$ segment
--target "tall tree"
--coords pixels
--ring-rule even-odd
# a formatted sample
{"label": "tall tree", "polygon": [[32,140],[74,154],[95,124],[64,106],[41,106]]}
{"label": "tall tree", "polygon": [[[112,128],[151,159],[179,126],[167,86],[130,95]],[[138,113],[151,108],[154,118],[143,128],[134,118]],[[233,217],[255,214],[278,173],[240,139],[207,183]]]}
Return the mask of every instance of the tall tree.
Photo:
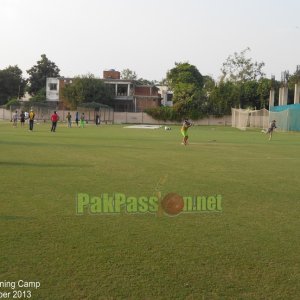
{"label": "tall tree", "polygon": [[237,107],[239,104],[239,99],[240,95],[239,94],[239,90],[237,87],[237,85],[232,82],[228,81],[220,81],[219,84],[214,87],[209,96],[208,103],[209,109],[209,113],[215,115],[231,114],[231,107]]}
{"label": "tall tree", "polygon": [[95,76],[91,74],[84,75],[74,78],[72,83],[67,85],[62,89],[62,93],[64,100],[66,100],[67,104],[70,104],[72,108],[76,108],[79,104],[84,103],[96,102],[109,105],[112,98],[112,92],[109,86],[105,85],[103,81],[94,77]]}
{"label": "tall tree", "polygon": [[36,62],[38,63],[26,72],[30,75],[29,78],[29,85],[28,90],[31,95],[33,95],[46,86],[46,78],[49,77],[57,77],[61,76],[59,74],[60,70],[56,65],[56,64],[48,59],[45,54],[41,54],[41,60],[40,60]]}
{"label": "tall tree", "polygon": [[22,70],[16,65],[14,66],[10,66],[5,69],[1,70],[0,71],[0,105],[5,104],[9,99],[14,98],[19,98],[23,96],[24,94],[27,81],[22,77]]}
{"label": "tall tree", "polygon": [[258,80],[264,77],[264,74],[262,70],[264,66],[264,62],[257,62],[252,60],[252,58],[247,57],[247,52],[251,51],[249,47],[248,47],[239,53],[235,52],[233,55],[229,55],[225,62],[223,64],[221,71],[222,71],[221,82],[226,81],[230,81],[235,85],[235,89],[238,95],[239,101],[239,107],[244,108],[248,107],[257,108],[263,106],[260,102],[260,96],[258,93]]}
{"label": "tall tree", "polygon": [[167,81],[169,86],[174,93],[173,99],[174,103],[179,102],[188,102],[194,100],[202,89],[204,81],[203,77],[196,67],[186,62],[182,63],[175,63],[175,67],[168,71],[167,76]]}
{"label": "tall tree", "polygon": [[178,83],[185,83],[192,84],[198,89],[202,89],[203,85],[204,82],[203,77],[199,71],[195,66],[185,62],[181,63],[175,63],[175,67],[168,71],[167,76],[167,82],[171,89],[174,89]]}
{"label": "tall tree", "polygon": [[288,81],[288,85],[289,89],[293,90],[295,86],[296,83],[300,83],[300,68],[298,65],[297,68],[295,72],[289,76]]}
{"label": "tall tree", "polygon": [[167,76],[167,81],[169,86],[174,94],[173,98],[174,106],[174,110],[178,112],[182,117],[190,117],[194,119],[199,117],[205,110],[204,106],[206,102],[206,97],[203,92],[204,78],[195,66],[185,62],[183,63],[175,63],[175,67],[168,71]]}
{"label": "tall tree", "polygon": [[259,107],[257,108],[268,108],[269,99],[270,93],[270,91],[272,87],[275,88],[277,83],[278,86],[278,84],[275,80],[273,81],[270,79],[264,78],[260,78],[258,82],[257,93],[259,97]]}
{"label": "tall tree", "polygon": [[239,53],[235,52],[233,55],[229,55],[225,62],[224,62],[221,70],[222,74],[221,80],[227,80],[235,82],[244,82],[250,80],[256,80],[264,75],[262,69],[266,63],[262,62],[253,62],[251,58],[246,58],[246,53],[252,50],[248,47]]}

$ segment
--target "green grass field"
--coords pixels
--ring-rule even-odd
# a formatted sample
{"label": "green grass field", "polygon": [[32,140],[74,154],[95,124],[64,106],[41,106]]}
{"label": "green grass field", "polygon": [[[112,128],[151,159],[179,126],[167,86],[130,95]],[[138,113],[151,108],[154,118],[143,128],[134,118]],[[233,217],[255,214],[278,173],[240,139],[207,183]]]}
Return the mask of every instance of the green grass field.
{"label": "green grass field", "polygon": [[[300,177],[300,133],[275,133],[271,142],[259,130],[241,131],[227,127],[191,127],[189,131],[191,145],[182,147],[179,127],[173,126],[171,131],[162,130],[126,129],[118,125],[67,129],[66,125],[59,125],[56,133],[50,133],[50,124],[36,125],[33,133],[26,128],[13,128],[10,123],[0,122],[0,129],[0,246],[0,281],[40,281],[40,289],[31,289],[33,299],[237,299],[300,299],[299,255],[300,251],[299,191]],[[150,214],[120,214],[76,215],[76,193],[86,193],[96,196],[106,193],[120,193],[137,196],[152,196],[162,177],[165,181],[161,188],[162,195],[173,192],[183,195],[222,195],[222,212],[183,213],[173,217]],[[0,287],[0,292],[13,290]]]}

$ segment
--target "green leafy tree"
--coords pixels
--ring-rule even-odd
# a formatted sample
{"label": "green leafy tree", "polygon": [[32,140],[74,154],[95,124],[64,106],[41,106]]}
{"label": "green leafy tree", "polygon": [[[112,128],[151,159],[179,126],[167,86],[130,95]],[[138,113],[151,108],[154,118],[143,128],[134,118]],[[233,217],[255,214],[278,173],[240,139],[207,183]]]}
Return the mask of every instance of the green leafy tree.
{"label": "green leafy tree", "polygon": [[166,120],[177,121],[181,121],[182,118],[178,112],[176,111],[171,107],[166,107],[162,106],[164,107],[159,107],[149,108],[144,111],[155,119],[158,120],[168,121]]}
{"label": "green leafy tree", "polygon": [[196,67],[186,62],[182,63],[175,63],[175,67],[168,71],[166,79],[169,87],[174,92],[173,101],[174,105],[173,109],[179,113],[183,117],[190,117],[194,119],[202,116],[204,111],[205,111],[204,106],[206,105],[206,101],[205,96],[202,90],[203,89],[204,79],[203,77]]}
{"label": "green leafy tree", "polygon": [[239,105],[241,108],[252,107],[260,108],[262,105],[260,102],[260,96],[258,90],[258,80],[264,77],[264,74],[262,70],[264,66],[264,62],[257,62],[252,60],[252,58],[247,57],[247,53],[251,49],[248,47],[239,53],[235,52],[234,54],[229,56],[223,64],[221,71],[222,71],[221,82],[226,81],[231,82],[235,84],[235,88],[238,95],[239,101]]}
{"label": "green leafy tree", "polygon": [[175,63],[175,67],[169,71],[168,70],[167,77],[167,83],[170,88],[174,93],[173,102],[186,103],[193,101],[199,94],[202,89],[203,85],[203,77],[196,67],[187,63]]}
{"label": "green leafy tree", "polygon": [[225,62],[224,62],[221,70],[222,74],[221,80],[227,80],[235,82],[243,82],[251,80],[256,80],[264,76],[262,69],[266,63],[262,62],[253,62],[251,58],[246,58],[246,53],[252,50],[248,47],[239,53],[235,52],[233,55],[229,55]]}
{"label": "green leafy tree", "polygon": [[45,88],[41,88],[34,96],[30,98],[30,101],[33,103],[37,103],[46,102],[46,88],[44,87]]}
{"label": "green leafy tree", "polygon": [[295,83],[296,84],[300,83],[300,70],[298,66],[297,69],[293,74],[291,74],[288,78],[288,91],[289,89],[288,96],[288,103],[290,104],[294,103]]}
{"label": "green leafy tree", "polygon": [[218,115],[230,114],[231,112],[231,107],[238,107],[239,105],[239,96],[240,98],[239,90],[237,86],[237,85],[232,82],[228,81],[220,81],[219,84],[214,87],[209,96],[208,103],[209,109],[209,114]]}
{"label": "green leafy tree", "polygon": [[214,88],[215,88],[216,84],[215,80],[210,76],[206,75],[207,76],[203,76],[203,88],[205,91],[205,92],[209,94]]}
{"label": "green leafy tree", "polygon": [[65,86],[62,90],[62,95],[64,99],[72,108],[76,108],[79,104],[84,103],[88,103],[93,102],[100,103],[108,105],[111,104],[112,95],[112,91],[110,90],[109,86],[105,85],[103,81],[95,78],[91,73],[87,75],[79,76],[73,79],[72,83]]}
{"label": "green leafy tree", "polygon": [[122,70],[121,73],[121,79],[130,80],[137,80],[137,76],[136,72],[131,70],[127,68],[127,69]]}
{"label": "green leafy tree", "polygon": [[14,98],[18,99],[24,95],[27,81],[22,77],[22,70],[16,65],[14,66],[10,66],[5,69],[1,70],[0,71],[0,105],[7,103],[10,99]]}
{"label": "green leafy tree", "polygon": [[156,84],[163,85],[168,85],[167,78],[163,78]]}
{"label": "green leafy tree", "polygon": [[56,64],[48,59],[45,54],[41,54],[41,60],[37,61],[37,64],[27,71],[29,75],[29,84],[28,91],[31,95],[35,95],[38,91],[46,87],[46,78],[49,77],[57,77],[61,76],[59,74],[60,70],[56,65]]}
{"label": "green leafy tree", "polygon": [[255,80],[249,80],[239,84],[240,99],[241,107],[254,109],[255,108],[260,108],[259,98],[258,91],[258,82]]}
{"label": "green leafy tree", "polygon": [[149,80],[142,78],[140,78],[136,80],[137,84],[144,85],[156,85],[159,83],[155,80]]}
{"label": "green leafy tree", "polygon": [[16,98],[14,98],[10,99],[5,105],[5,108],[8,109],[12,109],[19,108],[21,106],[21,102]]}
{"label": "green leafy tree", "polygon": [[274,81],[271,80],[266,78],[260,78],[258,82],[257,93],[259,97],[260,103],[260,108],[268,108],[270,93],[270,91],[272,87],[277,89],[275,86],[279,84]]}
{"label": "green leafy tree", "polygon": [[201,90],[203,86],[204,81],[203,77],[196,67],[186,62],[182,63],[175,63],[175,67],[168,71],[167,76],[167,82],[169,86],[172,90],[175,90],[176,86],[181,83],[185,83],[191,85],[193,85],[195,90],[196,89]]}
{"label": "green leafy tree", "polygon": [[293,74],[289,76],[288,81],[288,88],[292,90],[294,90],[295,86],[295,84],[300,83],[300,70],[298,70],[298,67],[297,69]]}

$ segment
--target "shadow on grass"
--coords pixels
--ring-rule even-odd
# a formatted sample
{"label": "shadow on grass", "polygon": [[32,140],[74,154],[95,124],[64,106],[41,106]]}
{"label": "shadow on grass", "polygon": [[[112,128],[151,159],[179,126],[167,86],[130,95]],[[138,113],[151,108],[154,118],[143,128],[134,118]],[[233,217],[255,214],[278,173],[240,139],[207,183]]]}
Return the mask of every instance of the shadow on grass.
{"label": "shadow on grass", "polygon": [[12,216],[0,215],[0,221],[11,221],[26,220],[30,220],[34,219],[33,217],[17,216]]}
{"label": "shadow on grass", "polygon": [[[115,148],[120,149],[122,148],[127,149],[131,149],[131,148],[144,150],[147,149],[152,149],[152,147],[139,146],[133,145],[123,145],[103,144],[96,143],[94,144],[90,144],[84,143],[86,144],[62,143],[44,143],[38,142],[40,143],[34,142],[31,143],[23,142],[0,141],[0,144],[7,145],[21,146],[32,147],[40,146],[41,147],[57,147],[55,146],[66,148],[75,148],[73,147],[80,148],[100,148],[98,147],[105,148]],[[126,139],[127,142],[133,141],[137,141],[134,139]],[[154,141],[147,141],[151,143]]]}
{"label": "shadow on grass", "polygon": [[64,168],[87,168],[92,167],[89,165],[78,165],[72,164],[74,165],[68,164],[59,164],[41,163],[35,163],[17,162],[1,162],[0,160],[0,166],[10,166],[23,167],[21,166],[28,167],[38,167],[45,168],[43,167]]}

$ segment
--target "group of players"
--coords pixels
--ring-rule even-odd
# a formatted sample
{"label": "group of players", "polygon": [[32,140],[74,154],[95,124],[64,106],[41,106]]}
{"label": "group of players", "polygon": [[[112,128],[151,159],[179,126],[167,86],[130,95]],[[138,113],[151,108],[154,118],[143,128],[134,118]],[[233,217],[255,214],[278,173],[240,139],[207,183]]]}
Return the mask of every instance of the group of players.
{"label": "group of players", "polygon": [[[29,113],[22,111],[21,112],[19,116],[17,111],[14,112],[12,116],[13,127],[17,127],[18,119],[20,119],[21,127],[24,127],[25,123],[25,120],[28,119],[29,127],[29,131],[33,131],[35,117],[35,113],[33,109],[31,109]],[[51,132],[55,132],[58,120],[59,120],[59,117],[55,110],[54,112],[51,116],[51,120],[52,124],[51,128]]]}
{"label": "group of players", "polygon": [[[183,137],[182,144],[182,145],[187,146],[188,144],[188,130],[192,125],[193,124],[187,120],[189,119],[185,119],[183,123],[181,129],[181,133]],[[51,132],[55,132],[56,130],[58,120],[59,122],[59,117],[56,111],[55,110],[50,119],[51,119],[52,124],[51,129]],[[35,117],[35,113],[32,108],[28,114],[29,124],[29,130],[33,132],[34,121]],[[77,125],[78,128],[78,125],[80,119],[80,126],[83,129],[85,125],[85,117],[84,113],[82,113],[79,120],[79,113],[77,111],[76,113],[75,121]],[[270,125],[267,131],[264,132],[269,135],[269,140],[273,139],[272,138],[273,132],[276,127],[276,120],[273,120],[270,124]],[[12,117],[13,125],[15,127],[17,126],[18,118],[18,114],[16,110]],[[25,123],[26,115],[22,110],[20,116],[21,127],[23,127]],[[66,117],[68,122],[68,127],[72,127],[72,117],[70,113],[69,111]],[[96,116],[96,126],[100,125],[100,117],[98,113]]]}
{"label": "group of players", "polygon": [[[12,116],[13,127],[17,127],[18,120],[20,120],[21,126],[23,128],[25,124],[25,120],[28,119],[29,127],[29,131],[33,131],[35,117],[36,115],[33,109],[31,109],[29,113],[22,111],[21,112],[19,116],[17,111],[14,112]],[[78,128],[78,126],[79,126],[84,129],[86,123],[85,119],[85,115],[83,112],[79,118],[79,112],[76,112],[75,118],[75,122]],[[56,111],[54,111],[50,118],[51,120],[51,132],[55,132],[56,131],[57,123],[59,120],[59,116]],[[69,111],[66,117],[66,118],[68,122],[68,128],[72,127],[72,117]],[[97,112],[95,122],[97,126],[100,125],[100,117],[98,113]]]}

